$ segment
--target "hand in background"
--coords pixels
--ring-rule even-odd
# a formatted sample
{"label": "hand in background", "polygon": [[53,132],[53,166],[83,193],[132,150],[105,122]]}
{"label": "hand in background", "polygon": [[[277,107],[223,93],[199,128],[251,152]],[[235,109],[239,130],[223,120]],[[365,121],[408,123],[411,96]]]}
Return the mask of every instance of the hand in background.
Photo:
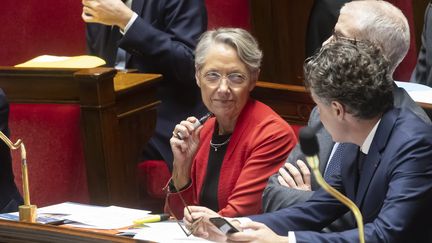
{"label": "hand in background", "polygon": [[133,11],[126,6],[121,0],[82,0],[83,7],[83,11],[81,16],[84,21],[88,23],[98,23],[106,25],[117,25],[123,30],[133,15]]}
{"label": "hand in background", "polygon": [[[184,209],[184,218],[183,220],[186,227],[192,231],[194,236],[200,237],[211,241],[220,242],[226,242],[226,236],[215,226],[210,222],[209,218],[214,217],[221,217],[217,213],[205,207],[197,206],[188,206],[189,210]],[[193,222],[195,222],[200,222],[197,224]]]}
{"label": "hand in background", "polygon": [[[170,143],[173,154],[173,168],[172,179],[176,188],[182,188],[188,184],[190,179],[190,172],[193,159],[196,153],[200,143],[200,133],[202,126],[195,129],[193,124],[198,121],[195,117],[190,117],[185,120],[177,124],[173,132],[173,135],[170,140]],[[179,139],[181,138],[177,135],[180,133],[183,139]]]}
{"label": "hand in background", "polygon": [[261,223],[255,222],[247,222],[240,225],[242,232],[235,233],[227,235],[228,241],[229,242],[263,242],[263,243],[267,242],[271,243],[276,242],[288,242],[288,237],[283,237],[278,235],[265,225]]}
{"label": "hand in background", "polygon": [[290,163],[285,163],[284,167],[283,167],[279,169],[279,173],[278,180],[281,185],[291,188],[300,190],[311,191],[311,186],[310,171],[309,169],[303,161],[299,160],[297,160],[297,164],[299,168],[296,167]]}

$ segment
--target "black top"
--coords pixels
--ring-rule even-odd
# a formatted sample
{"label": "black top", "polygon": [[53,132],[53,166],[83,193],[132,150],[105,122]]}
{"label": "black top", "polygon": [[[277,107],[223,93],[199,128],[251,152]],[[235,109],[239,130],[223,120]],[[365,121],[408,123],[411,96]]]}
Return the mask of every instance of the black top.
{"label": "black top", "polygon": [[207,170],[204,182],[200,196],[200,204],[209,208],[215,211],[219,211],[218,198],[218,187],[221,167],[229,142],[225,143],[231,136],[231,134],[223,135],[218,135],[218,129],[215,125],[215,130],[211,139],[211,143],[216,144],[224,144],[220,146],[216,145],[216,149],[210,145],[210,147]]}

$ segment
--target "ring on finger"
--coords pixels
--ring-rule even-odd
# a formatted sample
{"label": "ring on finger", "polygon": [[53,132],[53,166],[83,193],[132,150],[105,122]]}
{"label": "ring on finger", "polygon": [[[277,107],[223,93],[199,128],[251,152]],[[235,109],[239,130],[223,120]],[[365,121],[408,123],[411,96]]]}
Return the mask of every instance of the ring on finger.
{"label": "ring on finger", "polygon": [[179,138],[179,136],[177,132],[173,131],[172,134],[174,138]]}

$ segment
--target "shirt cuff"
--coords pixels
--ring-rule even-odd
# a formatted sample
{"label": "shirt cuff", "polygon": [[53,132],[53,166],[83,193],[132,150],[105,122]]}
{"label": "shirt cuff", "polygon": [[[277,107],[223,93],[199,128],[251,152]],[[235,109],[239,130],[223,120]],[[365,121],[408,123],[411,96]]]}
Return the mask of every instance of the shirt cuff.
{"label": "shirt cuff", "polygon": [[291,243],[296,243],[296,239],[294,231],[289,231],[288,234],[288,242]]}
{"label": "shirt cuff", "polygon": [[126,33],[135,21],[137,18],[138,16],[134,11],[133,14],[129,21],[125,27],[124,30],[121,30],[120,28],[120,33],[123,35],[127,34]]}
{"label": "shirt cuff", "polygon": [[251,222],[253,221],[249,218],[245,217],[231,218],[225,217],[226,219],[230,219],[239,221],[241,225],[242,224],[247,223],[247,222]]}

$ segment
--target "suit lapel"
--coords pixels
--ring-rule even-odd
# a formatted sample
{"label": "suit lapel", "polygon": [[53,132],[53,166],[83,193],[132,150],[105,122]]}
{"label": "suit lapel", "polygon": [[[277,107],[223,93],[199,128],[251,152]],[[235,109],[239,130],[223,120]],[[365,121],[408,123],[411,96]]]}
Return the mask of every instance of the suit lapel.
{"label": "suit lapel", "polygon": [[365,194],[374,175],[377,167],[379,166],[381,155],[377,149],[371,146],[371,147],[362,167],[362,171],[360,176],[358,188],[356,198],[356,205],[360,206],[361,207]]}
{"label": "suit lapel", "polygon": [[132,0],[132,10],[136,13],[137,13],[138,16],[142,16],[143,9],[144,5],[144,0]]}
{"label": "suit lapel", "polygon": [[341,174],[343,183],[346,196],[351,199],[354,199],[357,189],[357,185],[358,172],[357,165],[356,161],[357,157],[358,146],[354,144],[346,144],[346,146],[342,152]]}
{"label": "suit lapel", "polygon": [[377,168],[381,161],[381,153],[385,148],[398,115],[399,110],[394,109],[384,114],[378,127],[375,135],[372,142],[368,153],[363,165],[356,197],[356,203],[360,208],[362,205],[368,188]]}

